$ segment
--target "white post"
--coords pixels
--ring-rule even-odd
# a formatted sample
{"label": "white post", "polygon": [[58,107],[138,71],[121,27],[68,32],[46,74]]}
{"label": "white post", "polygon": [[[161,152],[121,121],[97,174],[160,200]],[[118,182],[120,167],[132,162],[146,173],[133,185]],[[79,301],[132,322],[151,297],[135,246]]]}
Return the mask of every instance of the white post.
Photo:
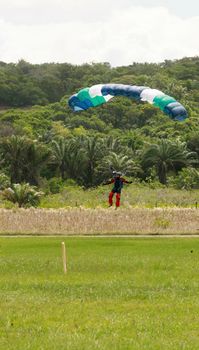
{"label": "white post", "polygon": [[63,242],[61,243],[62,247],[62,252],[63,266],[64,273],[65,275],[67,271],[66,258],[66,254],[65,243]]}

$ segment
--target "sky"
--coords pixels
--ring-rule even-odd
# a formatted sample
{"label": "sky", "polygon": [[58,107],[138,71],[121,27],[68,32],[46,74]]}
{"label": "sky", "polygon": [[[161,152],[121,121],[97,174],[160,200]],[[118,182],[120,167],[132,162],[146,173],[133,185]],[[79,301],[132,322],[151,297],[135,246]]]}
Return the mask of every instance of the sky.
{"label": "sky", "polygon": [[0,0],[0,61],[9,62],[16,62],[23,59],[31,63],[56,62],[66,62],[74,64],[79,64],[95,62],[108,62],[113,66],[129,65],[133,62],[162,62],[166,59],[177,59],[187,56],[199,56],[199,0],[149,0],[45,0]]}

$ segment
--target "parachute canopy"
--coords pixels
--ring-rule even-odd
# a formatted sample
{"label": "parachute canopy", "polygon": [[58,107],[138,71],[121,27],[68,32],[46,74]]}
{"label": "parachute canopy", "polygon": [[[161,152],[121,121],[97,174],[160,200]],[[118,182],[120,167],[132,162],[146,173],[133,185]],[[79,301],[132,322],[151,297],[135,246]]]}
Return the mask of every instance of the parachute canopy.
{"label": "parachute canopy", "polygon": [[76,112],[78,111],[87,110],[88,108],[97,106],[105,103],[115,96],[124,96],[135,100],[148,102],[153,105],[159,108],[172,119],[181,121],[187,118],[187,112],[185,108],[178,102],[172,97],[165,94],[159,90],[143,86],[128,85],[120,84],[99,84],[93,86],[82,89],[77,93],[73,95],[69,98],[68,103],[72,110]]}

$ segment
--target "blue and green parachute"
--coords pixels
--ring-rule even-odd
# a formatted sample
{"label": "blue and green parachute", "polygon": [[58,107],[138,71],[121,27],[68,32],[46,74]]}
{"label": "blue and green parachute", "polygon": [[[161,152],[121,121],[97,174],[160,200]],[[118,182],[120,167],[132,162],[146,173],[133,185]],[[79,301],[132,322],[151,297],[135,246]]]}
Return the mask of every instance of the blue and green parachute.
{"label": "blue and green parachute", "polygon": [[68,103],[74,112],[86,110],[91,107],[94,107],[105,103],[115,96],[124,96],[139,101],[145,101],[159,108],[172,119],[175,120],[182,121],[187,118],[187,112],[185,108],[177,101],[172,97],[168,95],[159,90],[143,86],[128,85],[120,84],[100,84],[82,89],[77,93],[73,95],[69,98]]}

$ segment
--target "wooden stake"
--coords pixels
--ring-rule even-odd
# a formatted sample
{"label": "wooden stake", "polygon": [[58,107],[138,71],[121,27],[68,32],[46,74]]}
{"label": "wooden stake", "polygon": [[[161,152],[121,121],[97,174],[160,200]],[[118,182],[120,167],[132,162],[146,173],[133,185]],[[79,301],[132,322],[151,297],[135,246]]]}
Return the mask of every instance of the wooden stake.
{"label": "wooden stake", "polygon": [[62,252],[63,266],[64,274],[68,273],[67,272],[66,256],[66,254],[65,243],[63,242],[61,243],[62,247]]}

